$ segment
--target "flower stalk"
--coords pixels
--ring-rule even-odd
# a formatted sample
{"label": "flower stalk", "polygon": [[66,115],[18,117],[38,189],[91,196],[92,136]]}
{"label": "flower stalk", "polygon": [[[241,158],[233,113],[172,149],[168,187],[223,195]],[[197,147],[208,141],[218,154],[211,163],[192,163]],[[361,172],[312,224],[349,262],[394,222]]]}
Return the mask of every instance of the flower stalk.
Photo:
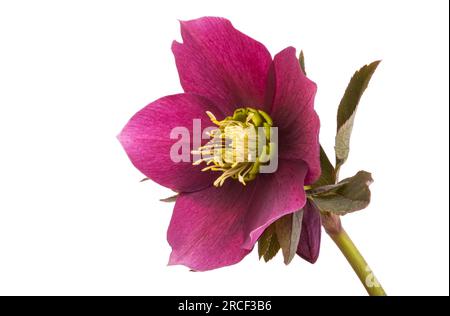
{"label": "flower stalk", "polygon": [[370,296],[387,296],[383,288],[376,278],[372,270],[347,233],[342,227],[339,216],[331,214],[322,216],[325,230],[341,251],[355,272],[361,282]]}

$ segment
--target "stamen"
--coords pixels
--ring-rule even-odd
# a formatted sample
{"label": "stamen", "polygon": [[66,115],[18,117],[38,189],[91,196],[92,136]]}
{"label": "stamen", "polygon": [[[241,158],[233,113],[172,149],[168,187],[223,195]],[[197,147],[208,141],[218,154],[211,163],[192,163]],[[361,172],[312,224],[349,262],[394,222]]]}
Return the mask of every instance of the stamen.
{"label": "stamen", "polygon": [[[261,164],[265,164],[269,162],[272,145],[268,143],[270,139],[270,132],[273,122],[269,115],[263,111],[250,108],[241,108],[236,110],[233,115],[219,121],[214,114],[208,111],[206,113],[210,119],[218,128],[211,131],[207,134],[212,138],[207,144],[192,151],[192,154],[201,155],[201,158],[194,162],[193,165],[198,165],[204,162],[207,166],[201,171],[218,171],[223,173],[213,182],[216,187],[222,186],[228,178],[236,179],[244,185],[248,182],[256,178]],[[258,151],[258,133],[257,128],[264,127],[265,144],[262,149]]]}

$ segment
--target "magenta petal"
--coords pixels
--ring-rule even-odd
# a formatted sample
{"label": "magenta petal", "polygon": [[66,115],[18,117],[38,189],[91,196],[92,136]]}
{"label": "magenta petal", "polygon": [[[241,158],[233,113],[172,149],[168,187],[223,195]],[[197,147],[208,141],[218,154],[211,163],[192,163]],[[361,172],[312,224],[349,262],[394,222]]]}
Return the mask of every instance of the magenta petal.
{"label": "magenta petal", "polygon": [[280,161],[277,172],[273,174],[259,174],[256,180],[257,186],[249,211],[245,216],[247,237],[243,247],[247,249],[251,249],[265,229],[272,223],[281,217],[299,210],[305,205],[306,197],[303,184],[306,173],[308,169],[305,163],[301,161]]}
{"label": "magenta petal", "polygon": [[319,119],[314,109],[314,97],[317,89],[315,83],[308,79],[303,73],[300,67],[294,48],[289,47],[279,53],[274,57],[273,68],[273,79],[275,88],[274,92],[272,110],[272,117],[279,130],[280,143],[279,144],[279,155],[281,159],[301,159],[307,163],[309,169],[305,180],[305,184],[311,184],[320,176],[319,141],[319,132],[320,124]]}
{"label": "magenta petal", "polygon": [[296,211],[302,208],[307,200],[303,187],[303,179],[307,171],[307,167],[303,161],[280,161],[278,171],[273,174],[260,174],[255,181],[251,182],[244,186],[237,182],[232,180],[225,182],[224,186],[219,188],[211,187],[197,192],[182,194],[177,200],[168,232],[168,240],[173,249],[169,264],[183,264],[194,270],[201,271],[213,269],[237,263],[249,253],[265,228],[282,216]]}
{"label": "magenta petal", "polygon": [[196,271],[205,271],[237,263],[245,257],[250,251],[242,248],[244,237],[244,216],[247,211],[255,186],[251,183],[245,187],[236,181],[230,179],[221,188],[211,187],[197,192],[181,194],[177,199],[168,232],[168,242],[173,247],[169,262],[170,265],[182,264]]}
{"label": "magenta petal", "polygon": [[211,17],[205,17],[199,19],[181,22],[181,31],[183,43],[174,42],[172,47],[182,86],[185,92],[198,94],[205,96],[223,109],[224,114],[230,115],[234,109],[244,106],[262,107],[264,103],[265,86],[271,61],[271,56],[265,46],[235,29],[229,21],[223,18]]}
{"label": "magenta petal", "polygon": [[319,255],[320,250],[321,234],[321,220],[319,211],[312,202],[308,200],[304,208],[302,227],[297,253],[301,257],[307,261],[311,263],[315,263]]}
{"label": "magenta petal", "polygon": [[164,97],[148,105],[133,116],[124,128],[118,137],[133,164],[145,175],[161,185],[180,192],[193,191],[200,189],[212,184],[217,175],[210,172],[201,172],[202,166],[193,166],[192,161],[184,162],[173,162],[170,156],[170,152],[172,145],[180,140],[181,135],[172,140],[170,136],[173,128],[178,127],[185,127],[190,133],[188,148],[189,157],[193,160],[190,153],[192,149],[193,125],[193,119],[200,119],[202,129],[212,125],[204,111],[210,110],[214,113],[220,113],[209,101],[201,97],[185,94],[179,94],[171,96]]}

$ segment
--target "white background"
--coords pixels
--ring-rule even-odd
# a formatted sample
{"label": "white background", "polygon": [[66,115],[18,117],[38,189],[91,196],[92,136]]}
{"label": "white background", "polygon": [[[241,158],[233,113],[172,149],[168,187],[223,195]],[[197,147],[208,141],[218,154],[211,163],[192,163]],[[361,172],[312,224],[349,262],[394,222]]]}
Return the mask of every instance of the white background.
{"label": "white background", "polygon": [[156,98],[181,91],[170,47],[172,40],[180,38],[177,19],[189,19],[209,15],[228,17],[237,28],[264,43],[273,54],[290,45],[305,50],[307,73],[319,86],[315,105],[322,121],[321,142],[332,156],[336,108],[352,73],[362,65],[377,59],[383,59],[362,100],[356,120],[349,162],[343,167],[342,176],[348,176],[363,168],[374,173],[373,202],[367,210],[343,217],[344,225],[372,267],[388,293],[392,295],[449,295],[449,259],[448,132],[449,126],[448,1],[215,1],[1,1],[0,9],[0,294],[68,294],[263,295],[365,295],[364,290],[341,254],[324,233],[319,261],[314,266],[297,258],[286,268],[280,256],[268,264],[258,262],[256,250],[237,265],[205,273],[193,273],[182,267],[166,267],[170,249],[165,238],[173,204],[164,204],[158,199],[171,195],[170,191],[151,182],[138,183],[143,176],[132,166],[115,137],[132,114]]}

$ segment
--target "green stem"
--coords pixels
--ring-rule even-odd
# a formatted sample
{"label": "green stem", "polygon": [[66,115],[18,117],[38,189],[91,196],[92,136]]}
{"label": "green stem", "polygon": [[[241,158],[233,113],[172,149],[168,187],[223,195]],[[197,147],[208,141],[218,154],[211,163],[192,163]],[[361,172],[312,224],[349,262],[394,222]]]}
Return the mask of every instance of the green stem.
{"label": "green stem", "polygon": [[334,233],[328,231],[328,233],[332,239],[336,244],[352,267],[355,272],[362,283],[366,289],[370,296],[387,296],[384,290],[375,277],[372,271],[369,266],[348,235],[342,227],[340,227],[339,231]]}

